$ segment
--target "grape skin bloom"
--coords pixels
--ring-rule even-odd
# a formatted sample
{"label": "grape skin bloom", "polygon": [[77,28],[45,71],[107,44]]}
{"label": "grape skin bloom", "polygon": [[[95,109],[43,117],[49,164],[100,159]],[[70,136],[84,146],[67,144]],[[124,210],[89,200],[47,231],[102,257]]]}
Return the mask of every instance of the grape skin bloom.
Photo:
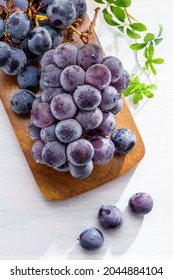
{"label": "grape skin bloom", "polygon": [[54,97],[51,102],[50,106],[52,114],[57,120],[65,120],[71,118],[73,118],[76,113],[76,107],[74,103],[71,95],[65,93],[63,94],[59,94]]}
{"label": "grape skin bloom", "polygon": [[91,66],[87,69],[85,79],[86,83],[87,83],[99,89],[100,90],[102,90],[109,86],[109,85],[111,81],[111,73],[109,69],[104,65],[100,64],[96,64]]}

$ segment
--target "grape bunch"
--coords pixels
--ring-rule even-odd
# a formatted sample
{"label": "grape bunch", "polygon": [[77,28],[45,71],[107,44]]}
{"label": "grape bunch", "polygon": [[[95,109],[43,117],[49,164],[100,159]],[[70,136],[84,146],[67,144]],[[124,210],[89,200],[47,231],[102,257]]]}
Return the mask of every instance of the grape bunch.
{"label": "grape bunch", "polygon": [[67,29],[79,19],[82,20],[86,13],[87,8],[85,0],[30,0],[1,0],[0,3],[0,67],[7,75],[17,75],[23,72],[28,64],[38,63],[45,52],[56,47],[63,42],[63,30]]}
{"label": "grape bunch", "polygon": [[134,146],[136,141],[134,133],[128,129],[116,130],[116,121],[115,114],[120,112],[123,104],[122,93],[129,85],[129,75],[118,58],[109,56],[103,57],[102,49],[98,45],[91,43],[83,45],[79,45],[68,43],[61,43],[56,49],[50,50],[44,54],[40,62],[41,72],[40,79],[41,95],[36,98],[33,102],[31,113],[31,119],[29,127],[29,134],[32,139],[37,141],[32,145],[32,156],[35,161],[39,163],[45,164],[59,171],[65,172],[70,171],[71,175],[76,178],[81,179],[88,177],[92,172],[94,164],[101,165],[108,163],[113,157],[115,153],[124,154],[128,153]]}

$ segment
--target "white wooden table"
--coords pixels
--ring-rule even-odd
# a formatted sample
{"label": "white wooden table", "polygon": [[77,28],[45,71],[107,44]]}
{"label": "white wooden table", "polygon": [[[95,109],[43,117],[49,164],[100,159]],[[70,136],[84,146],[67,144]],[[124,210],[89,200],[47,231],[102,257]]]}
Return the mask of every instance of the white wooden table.
{"label": "white wooden table", "polygon": [[[162,23],[164,30],[164,40],[157,49],[158,56],[165,58],[165,63],[158,67],[158,89],[154,98],[138,108],[134,108],[129,104],[133,115],[146,147],[145,157],[136,168],[123,176],[94,190],[64,201],[48,201],[41,194],[36,184],[0,101],[0,259],[125,259],[129,258],[148,259],[173,259],[173,244],[172,240],[173,232],[173,165],[172,161],[173,155],[173,40],[172,16],[173,4],[170,0],[163,1],[157,0],[147,0],[143,1],[133,0],[132,14],[147,25],[150,32],[158,33],[158,28],[157,24]],[[101,249],[92,253],[82,250],[77,240],[78,235],[89,226],[95,226],[100,228],[97,219],[97,212],[102,204],[116,204],[124,213],[124,224],[120,230],[108,232],[104,230],[105,242]],[[96,31],[106,54],[118,56],[122,60],[124,67],[131,73],[135,65],[132,51],[128,47],[129,39],[125,39],[121,35],[105,24],[100,13],[97,24]],[[152,212],[143,218],[130,214],[127,208],[128,198],[137,191],[147,192],[154,198],[154,207]],[[87,0],[89,16],[93,16],[93,10],[97,5],[93,0]]]}

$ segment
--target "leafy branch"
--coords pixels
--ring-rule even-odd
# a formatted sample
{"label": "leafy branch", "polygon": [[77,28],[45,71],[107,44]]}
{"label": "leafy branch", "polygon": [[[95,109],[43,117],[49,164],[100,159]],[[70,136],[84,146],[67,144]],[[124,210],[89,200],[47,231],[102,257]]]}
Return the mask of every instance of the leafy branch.
{"label": "leafy branch", "polygon": [[[155,57],[155,49],[160,43],[163,39],[162,36],[163,28],[159,23],[159,31],[157,35],[152,34],[154,33],[147,32],[147,28],[146,25],[139,21],[128,12],[128,8],[131,6],[132,0],[96,0],[94,1],[100,4],[104,4],[105,6],[102,11],[103,16],[106,22],[110,25],[115,27],[121,32],[125,34],[130,38],[134,40],[133,44],[130,45],[130,47],[135,53],[135,57],[137,65],[144,71],[147,76],[149,80],[151,74],[156,75],[157,73],[156,66],[163,63],[165,61],[161,58]],[[156,89],[156,85],[152,84],[148,85],[139,81],[137,75],[132,74],[129,88],[124,92],[124,96],[133,95],[133,101],[135,105],[142,99],[144,94],[147,98],[151,98],[155,95],[150,91]],[[142,53],[144,60],[144,65],[141,65],[138,56],[139,51],[144,52]]]}

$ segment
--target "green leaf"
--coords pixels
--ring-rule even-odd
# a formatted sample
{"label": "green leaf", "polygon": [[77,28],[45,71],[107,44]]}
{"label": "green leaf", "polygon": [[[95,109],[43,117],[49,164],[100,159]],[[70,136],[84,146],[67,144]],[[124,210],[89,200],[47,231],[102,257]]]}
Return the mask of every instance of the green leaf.
{"label": "green leaf", "polygon": [[124,32],[124,26],[119,26],[117,27],[123,34]]}
{"label": "green leaf", "polygon": [[133,86],[129,86],[123,93],[123,94],[125,97],[133,94],[134,87]]}
{"label": "green leaf", "polygon": [[102,13],[103,11],[103,16],[105,20],[109,25],[114,26],[119,26],[119,23],[115,22],[112,18],[112,15],[108,12],[106,8],[104,9],[103,9]]}
{"label": "green leaf", "polygon": [[133,30],[140,32],[146,31],[147,29],[145,25],[141,23],[133,23],[129,25]]}
{"label": "green leaf", "polygon": [[150,62],[148,59],[145,63],[145,69],[148,70],[149,70]]}
{"label": "green leaf", "polygon": [[150,33],[147,33],[145,37],[144,38],[144,42],[148,42],[154,39],[154,34]]}
{"label": "green leaf", "polygon": [[117,0],[114,2],[117,6],[122,7],[129,7],[131,4],[131,0]]}
{"label": "green leaf", "polygon": [[147,46],[144,51],[144,54],[143,54],[145,58],[149,59],[148,58],[148,51]]}
{"label": "green leaf", "polygon": [[163,31],[163,28],[161,24],[159,24],[159,32],[157,37],[160,37]]}
{"label": "green leaf", "polygon": [[150,62],[150,68],[153,74],[156,75],[157,73],[157,72],[151,61]]}
{"label": "green leaf", "polygon": [[152,98],[154,95],[151,91],[147,91],[147,90],[142,93],[148,98]]}
{"label": "green leaf", "polygon": [[150,44],[148,48],[148,56],[150,60],[153,58],[154,52],[154,45],[151,41]]}
{"label": "green leaf", "polygon": [[154,41],[157,46],[163,39],[164,38],[156,38]]}
{"label": "green leaf", "polygon": [[128,27],[126,30],[127,34],[130,38],[137,39],[141,38],[141,36],[132,30],[131,31]]}
{"label": "green leaf", "polygon": [[125,15],[124,10],[119,7],[112,6],[110,7],[112,12],[119,21],[124,22],[125,18]]}
{"label": "green leaf", "polygon": [[102,4],[106,4],[101,0],[93,0],[96,2]]}
{"label": "green leaf", "polygon": [[154,84],[152,84],[148,86],[147,85],[146,89],[155,90],[157,89],[157,86]]}
{"label": "green leaf", "polygon": [[114,0],[105,0],[110,4],[111,4],[115,2]]}
{"label": "green leaf", "polygon": [[129,47],[133,50],[140,50],[144,48],[145,46],[146,48],[147,43],[136,43],[134,44],[133,44]]}
{"label": "green leaf", "polygon": [[138,76],[136,74],[132,74],[131,79],[132,82],[137,84],[140,83]]}
{"label": "green leaf", "polygon": [[152,63],[156,64],[160,64],[164,63],[164,59],[160,58],[155,58],[157,59],[152,59]]}
{"label": "green leaf", "polygon": [[134,97],[133,98],[133,103],[136,104],[139,102],[140,98],[138,93],[135,93]]}

